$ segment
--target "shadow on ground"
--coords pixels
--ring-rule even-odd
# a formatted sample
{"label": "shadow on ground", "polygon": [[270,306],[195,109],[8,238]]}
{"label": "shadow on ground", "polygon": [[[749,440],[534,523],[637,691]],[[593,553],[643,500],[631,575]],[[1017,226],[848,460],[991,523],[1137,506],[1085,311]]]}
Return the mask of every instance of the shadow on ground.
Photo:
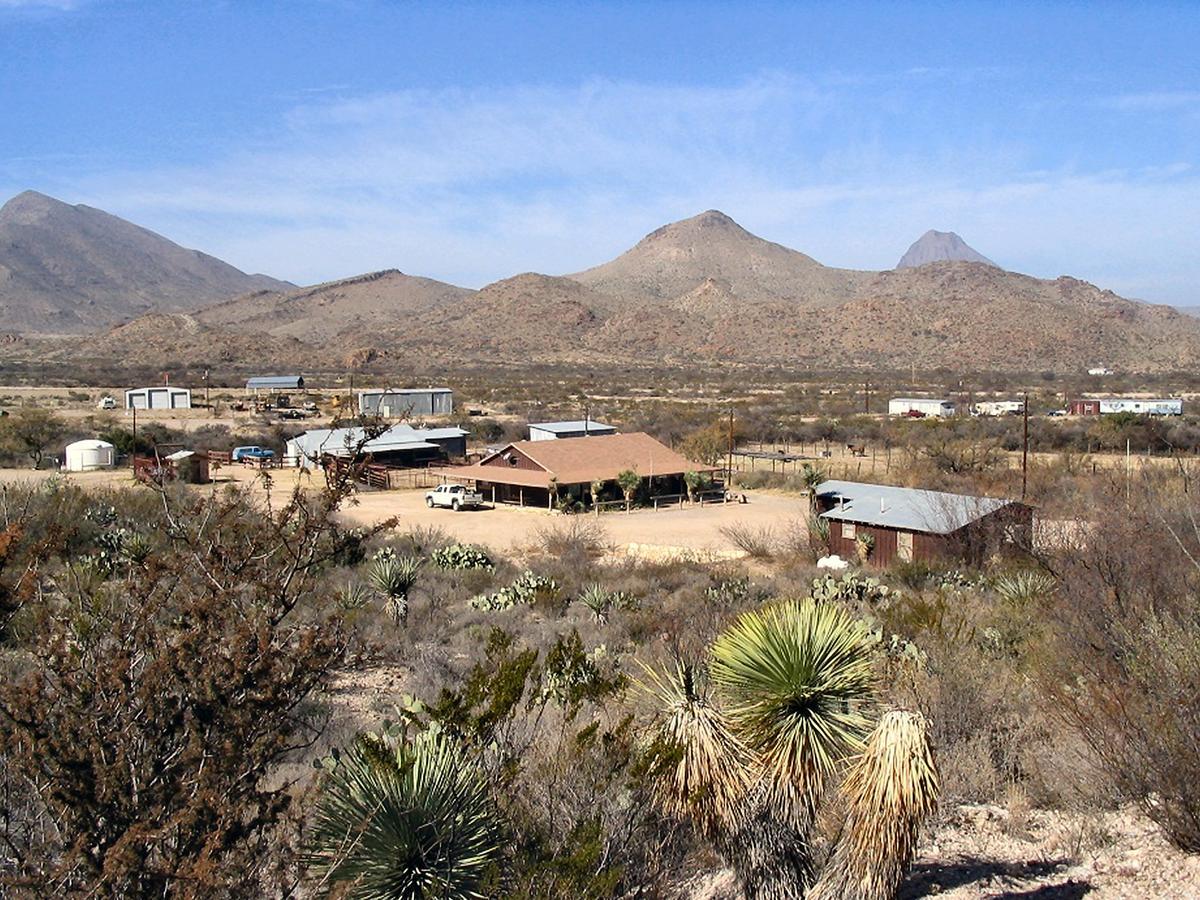
{"label": "shadow on ground", "polygon": [[897,900],[915,900],[969,885],[975,886],[981,895],[998,900],[1078,900],[1094,890],[1088,882],[1069,878],[1061,883],[1022,887],[1022,883],[1034,882],[1052,878],[1064,871],[1068,864],[1062,860],[1015,863],[969,857],[965,857],[953,861],[921,863],[914,865],[897,896]]}

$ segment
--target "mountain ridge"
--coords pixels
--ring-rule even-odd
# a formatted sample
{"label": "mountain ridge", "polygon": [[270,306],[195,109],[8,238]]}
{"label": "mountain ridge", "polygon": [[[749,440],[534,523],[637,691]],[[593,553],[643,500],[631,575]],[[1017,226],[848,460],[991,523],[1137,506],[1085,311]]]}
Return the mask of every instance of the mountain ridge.
{"label": "mountain ridge", "polygon": [[43,346],[32,340],[0,345],[0,354],[77,362],[136,353],[139,361],[164,365],[216,359],[224,363],[299,365],[311,371],[363,368],[385,371],[423,361],[517,365],[538,362],[667,366],[681,364],[800,366],[825,369],[939,367],[1014,371],[1072,371],[1099,357],[1127,371],[1163,371],[1200,365],[1200,322],[1168,307],[1139,303],[1075,278],[1039,279],[976,261],[937,261],[893,270],[865,271],[831,268],[800,252],[756,236],[723,213],[713,210],[657,228],[612,260],[571,275],[518,274],[473,290],[389,269],[304,288],[256,291],[191,312],[186,320],[164,315],[144,317],[115,330]]}
{"label": "mountain ridge", "polygon": [[20,332],[75,333],[105,327],[148,312],[190,310],[252,290],[295,287],[262,274],[248,274],[208,254],[180,246],[161,235],[99,209],[80,204],[71,205],[35,191],[23,191],[0,207],[0,329]]}

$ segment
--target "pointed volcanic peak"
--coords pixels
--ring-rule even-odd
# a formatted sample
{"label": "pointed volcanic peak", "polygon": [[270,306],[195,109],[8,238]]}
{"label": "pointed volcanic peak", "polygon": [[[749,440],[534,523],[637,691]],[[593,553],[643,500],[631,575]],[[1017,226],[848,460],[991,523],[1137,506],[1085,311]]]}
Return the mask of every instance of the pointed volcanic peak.
{"label": "pointed volcanic peak", "polygon": [[601,293],[635,303],[685,304],[694,301],[694,293],[709,283],[721,285],[744,304],[777,301],[821,307],[848,299],[869,276],[863,273],[826,267],[804,254],[753,235],[721,211],[712,210],[662,227],[643,238],[636,246],[610,262],[569,276]]}
{"label": "pointed volcanic peak", "polygon": [[957,233],[929,230],[910,246],[897,264],[896,269],[913,268],[936,262],[976,262],[999,268],[996,264],[972,248]]}
{"label": "pointed volcanic peak", "polygon": [[366,333],[388,329],[447,307],[454,307],[476,293],[469,289],[423,277],[408,275],[393,268],[290,291],[261,291],[211,306],[197,313],[197,318],[206,323],[259,331],[277,337],[290,337],[311,342],[326,341],[346,331]]}
{"label": "pointed volcanic peak", "polygon": [[0,207],[0,329],[23,332],[74,333],[102,328],[149,311],[184,311],[253,290],[289,288],[289,284],[261,275],[250,275],[212,256],[180,246],[155,233],[100,210],[82,205],[70,205],[34,191],[25,191]]}

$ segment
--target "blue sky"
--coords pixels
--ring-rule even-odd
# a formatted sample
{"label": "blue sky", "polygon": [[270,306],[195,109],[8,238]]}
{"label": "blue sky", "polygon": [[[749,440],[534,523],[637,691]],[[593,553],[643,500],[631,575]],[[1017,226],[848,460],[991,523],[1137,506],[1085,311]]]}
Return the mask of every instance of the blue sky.
{"label": "blue sky", "polygon": [[0,196],[30,188],[103,208],[243,267],[306,283],[388,267],[474,286],[521,271],[569,272],[609,259],[662,223],[718,207],[752,231],[837,266],[887,269],[926,228],[951,229],[1003,266],[1041,276],[1077,275],[1127,295],[1160,302],[1200,304],[1200,4],[1041,3],[571,3],[174,2],[135,3],[118,0],[0,0]]}

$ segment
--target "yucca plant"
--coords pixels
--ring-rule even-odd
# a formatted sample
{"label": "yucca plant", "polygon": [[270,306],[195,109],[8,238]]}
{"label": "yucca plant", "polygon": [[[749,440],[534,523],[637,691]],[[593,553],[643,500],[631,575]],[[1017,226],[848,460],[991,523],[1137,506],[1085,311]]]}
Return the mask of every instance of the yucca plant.
{"label": "yucca plant", "polygon": [[874,687],[871,661],[872,643],[868,629],[840,608],[806,599],[748,612],[717,638],[711,649],[711,676],[728,704],[728,715],[745,742],[759,756],[766,776],[782,791],[796,791],[799,798],[811,798],[842,759],[860,750],[870,729]]}
{"label": "yucca plant", "polygon": [[440,732],[425,732],[412,742],[392,736],[361,735],[348,751],[330,761],[310,838],[307,864],[318,895],[341,891],[338,895],[359,900],[472,900],[487,897],[503,853],[503,828],[484,779]]}
{"label": "yucca plant", "polygon": [[815,512],[818,504],[818,492],[821,485],[828,479],[823,470],[806,463],[802,466],[801,480],[808,495],[810,510]]}
{"label": "yucca plant", "polygon": [[585,587],[579,594],[579,602],[590,610],[598,624],[605,624],[608,618],[608,614],[613,605],[614,595],[597,582]]}
{"label": "yucca plant", "polygon": [[374,595],[373,591],[363,582],[355,580],[349,582],[343,587],[337,590],[336,599],[339,606],[343,609],[348,611],[362,608],[370,602]]}
{"label": "yucca plant", "polygon": [[844,785],[850,811],[847,835],[833,856],[843,875],[828,874],[819,882],[827,892],[857,879],[876,894],[828,893],[827,898],[859,896],[872,900],[894,886],[912,854],[918,824],[931,808],[938,787],[922,719],[907,713],[886,713],[875,728],[876,705],[873,659],[877,642],[868,628],[840,606],[807,599],[767,607],[745,614],[713,642],[708,670],[716,695],[707,697],[700,673],[684,666],[648,681],[663,710],[651,747],[657,802],[668,815],[692,817],[736,871],[744,895],[751,900],[781,900],[806,896],[815,876],[810,834],[825,787],[850,766]]}
{"label": "yucca plant", "polygon": [[644,684],[658,699],[662,713],[654,738],[656,753],[656,797],[663,812],[679,818],[694,818],[705,833],[716,838],[736,824],[745,797],[755,777],[753,756],[732,730],[724,714],[709,701],[703,673],[693,665],[679,661],[669,674],[647,669]]}
{"label": "yucca plant", "polygon": [[399,557],[388,555],[381,555],[376,557],[368,572],[369,580],[375,588],[385,599],[385,611],[396,625],[406,625],[409,607],[408,595],[416,580],[422,561],[417,557]]}
{"label": "yucca plant", "polygon": [[915,849],[920,824],[935,810],[940,781],[929,746],[926,719],[917,713],[896,710],[886,713],[875,727],[866,748],[850,768],[843,785],[849,811],[842,836],[830,862],[810,894],[811,900],[889,900],[894,897]]}
{"label": "yucca plant", "polygon": [[1048,573],[1031,570],[1005,573],[994,580],[994,589],[1003,599],[1017,606],[1024,606],[1030,603],[1049,598],[1057,588],[1056,580]]}

